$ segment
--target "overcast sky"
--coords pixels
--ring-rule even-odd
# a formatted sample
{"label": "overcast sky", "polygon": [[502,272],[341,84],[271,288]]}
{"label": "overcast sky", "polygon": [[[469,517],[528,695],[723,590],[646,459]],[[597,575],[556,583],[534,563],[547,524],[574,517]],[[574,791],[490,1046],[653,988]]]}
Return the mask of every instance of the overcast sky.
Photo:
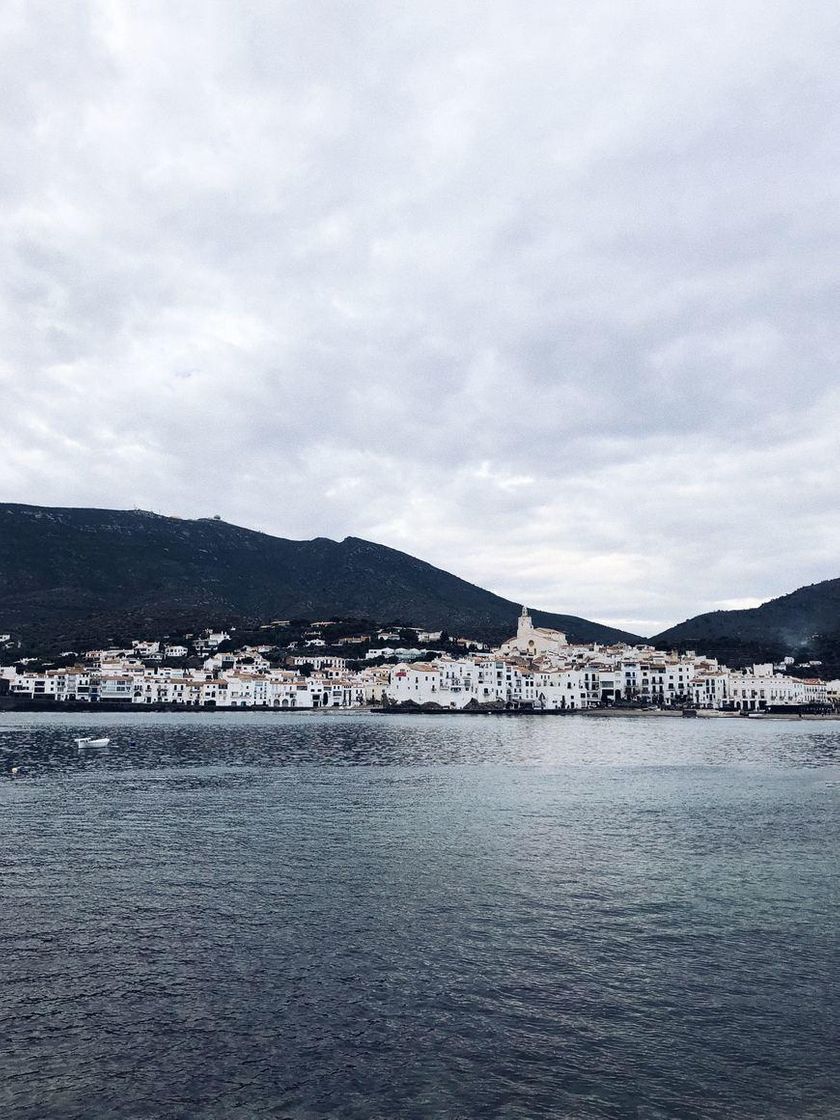
{"label": "overcast sky", "polygon": [[840,573],[840,243],[840,7],[834,2],[590,0],[365,0],[98,2],[7,0],[0,8],[0,409],[0,497],[10,501],[148,509],[185,517],[211,515],[287,537],[358,535],[403,549],[516,600],[651,633],[699,611],[753,603]]}

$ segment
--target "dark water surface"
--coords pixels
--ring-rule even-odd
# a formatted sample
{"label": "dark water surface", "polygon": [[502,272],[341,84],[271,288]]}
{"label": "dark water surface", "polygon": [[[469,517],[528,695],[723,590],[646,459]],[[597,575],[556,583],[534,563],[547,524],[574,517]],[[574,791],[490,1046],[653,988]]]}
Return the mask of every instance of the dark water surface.
{"label": "dark water surface", "polygon": [[[382,717],[362,714],[275,715],[0,715],[0,1116],[3,1120],[91,1118],[511,1118],[835,1118],[840,1114],[840,724],[661,719]],[[89,732],[113,737],[108,754],[80,757],[71,739]],[[29,767],[23,780],[8,777],[13,763]]]}

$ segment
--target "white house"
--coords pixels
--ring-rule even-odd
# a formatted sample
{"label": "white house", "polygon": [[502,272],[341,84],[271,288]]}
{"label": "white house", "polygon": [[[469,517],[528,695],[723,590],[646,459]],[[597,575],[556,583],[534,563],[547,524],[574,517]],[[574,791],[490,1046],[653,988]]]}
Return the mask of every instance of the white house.
{"label": "white house", "polygon": [[317,655],[310,656],[295,656],[290,659],[293,666],[301,666],[308,665],[316,672],[323,676],[330,678],[338,678],[344,675],[346,671],[347,659],[340,657]]}

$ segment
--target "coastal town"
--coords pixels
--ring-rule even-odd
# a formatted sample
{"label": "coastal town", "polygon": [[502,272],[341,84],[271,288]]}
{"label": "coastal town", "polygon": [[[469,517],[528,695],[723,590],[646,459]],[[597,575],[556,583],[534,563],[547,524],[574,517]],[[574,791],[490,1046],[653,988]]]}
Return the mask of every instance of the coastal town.
{"label": "coastal town", "polygon": [[[515,635],[495,648],[469,638],[450,639],[440,631],[409,628],[343,637],[341,649],[361,645],[359,658],[338,655],[330,638],[331,622],[309,623],[300,641],[238,644],[233,630],[208,630],[177,642],[137,639],[124,648],[98,649],[66,656],[72,663],[50,667],[20,661],[0,666],[0,703],[8,707],[97,705],[101,707],[295,710],[375,708],[385,711],[532,712],[577,713],[623,710],[702,713],[828,713],[840,710],[840,681],[791,674],[793,659],[734,669],[692,650],[664,652],[647,645],[572,644],[562,632],[535,626],[527,609],[523,607]],[[12,635],[5,634],[5,661],[14,661]],[[413,635],[415,647],[392,644]],[[290,623],[280,620],[273,624],[275,635]]]}

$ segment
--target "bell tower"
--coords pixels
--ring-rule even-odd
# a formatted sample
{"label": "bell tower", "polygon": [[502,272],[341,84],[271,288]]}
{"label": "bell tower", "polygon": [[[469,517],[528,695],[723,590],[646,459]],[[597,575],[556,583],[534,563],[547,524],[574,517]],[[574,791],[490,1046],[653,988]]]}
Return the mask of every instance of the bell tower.
{"label": "bell tower", "polygon": [[518,620],[517,633],[517,643],[523,643],[527,647],[528,640],[533,631],[533,622],[526,606],[522,606],[522,611]]}

